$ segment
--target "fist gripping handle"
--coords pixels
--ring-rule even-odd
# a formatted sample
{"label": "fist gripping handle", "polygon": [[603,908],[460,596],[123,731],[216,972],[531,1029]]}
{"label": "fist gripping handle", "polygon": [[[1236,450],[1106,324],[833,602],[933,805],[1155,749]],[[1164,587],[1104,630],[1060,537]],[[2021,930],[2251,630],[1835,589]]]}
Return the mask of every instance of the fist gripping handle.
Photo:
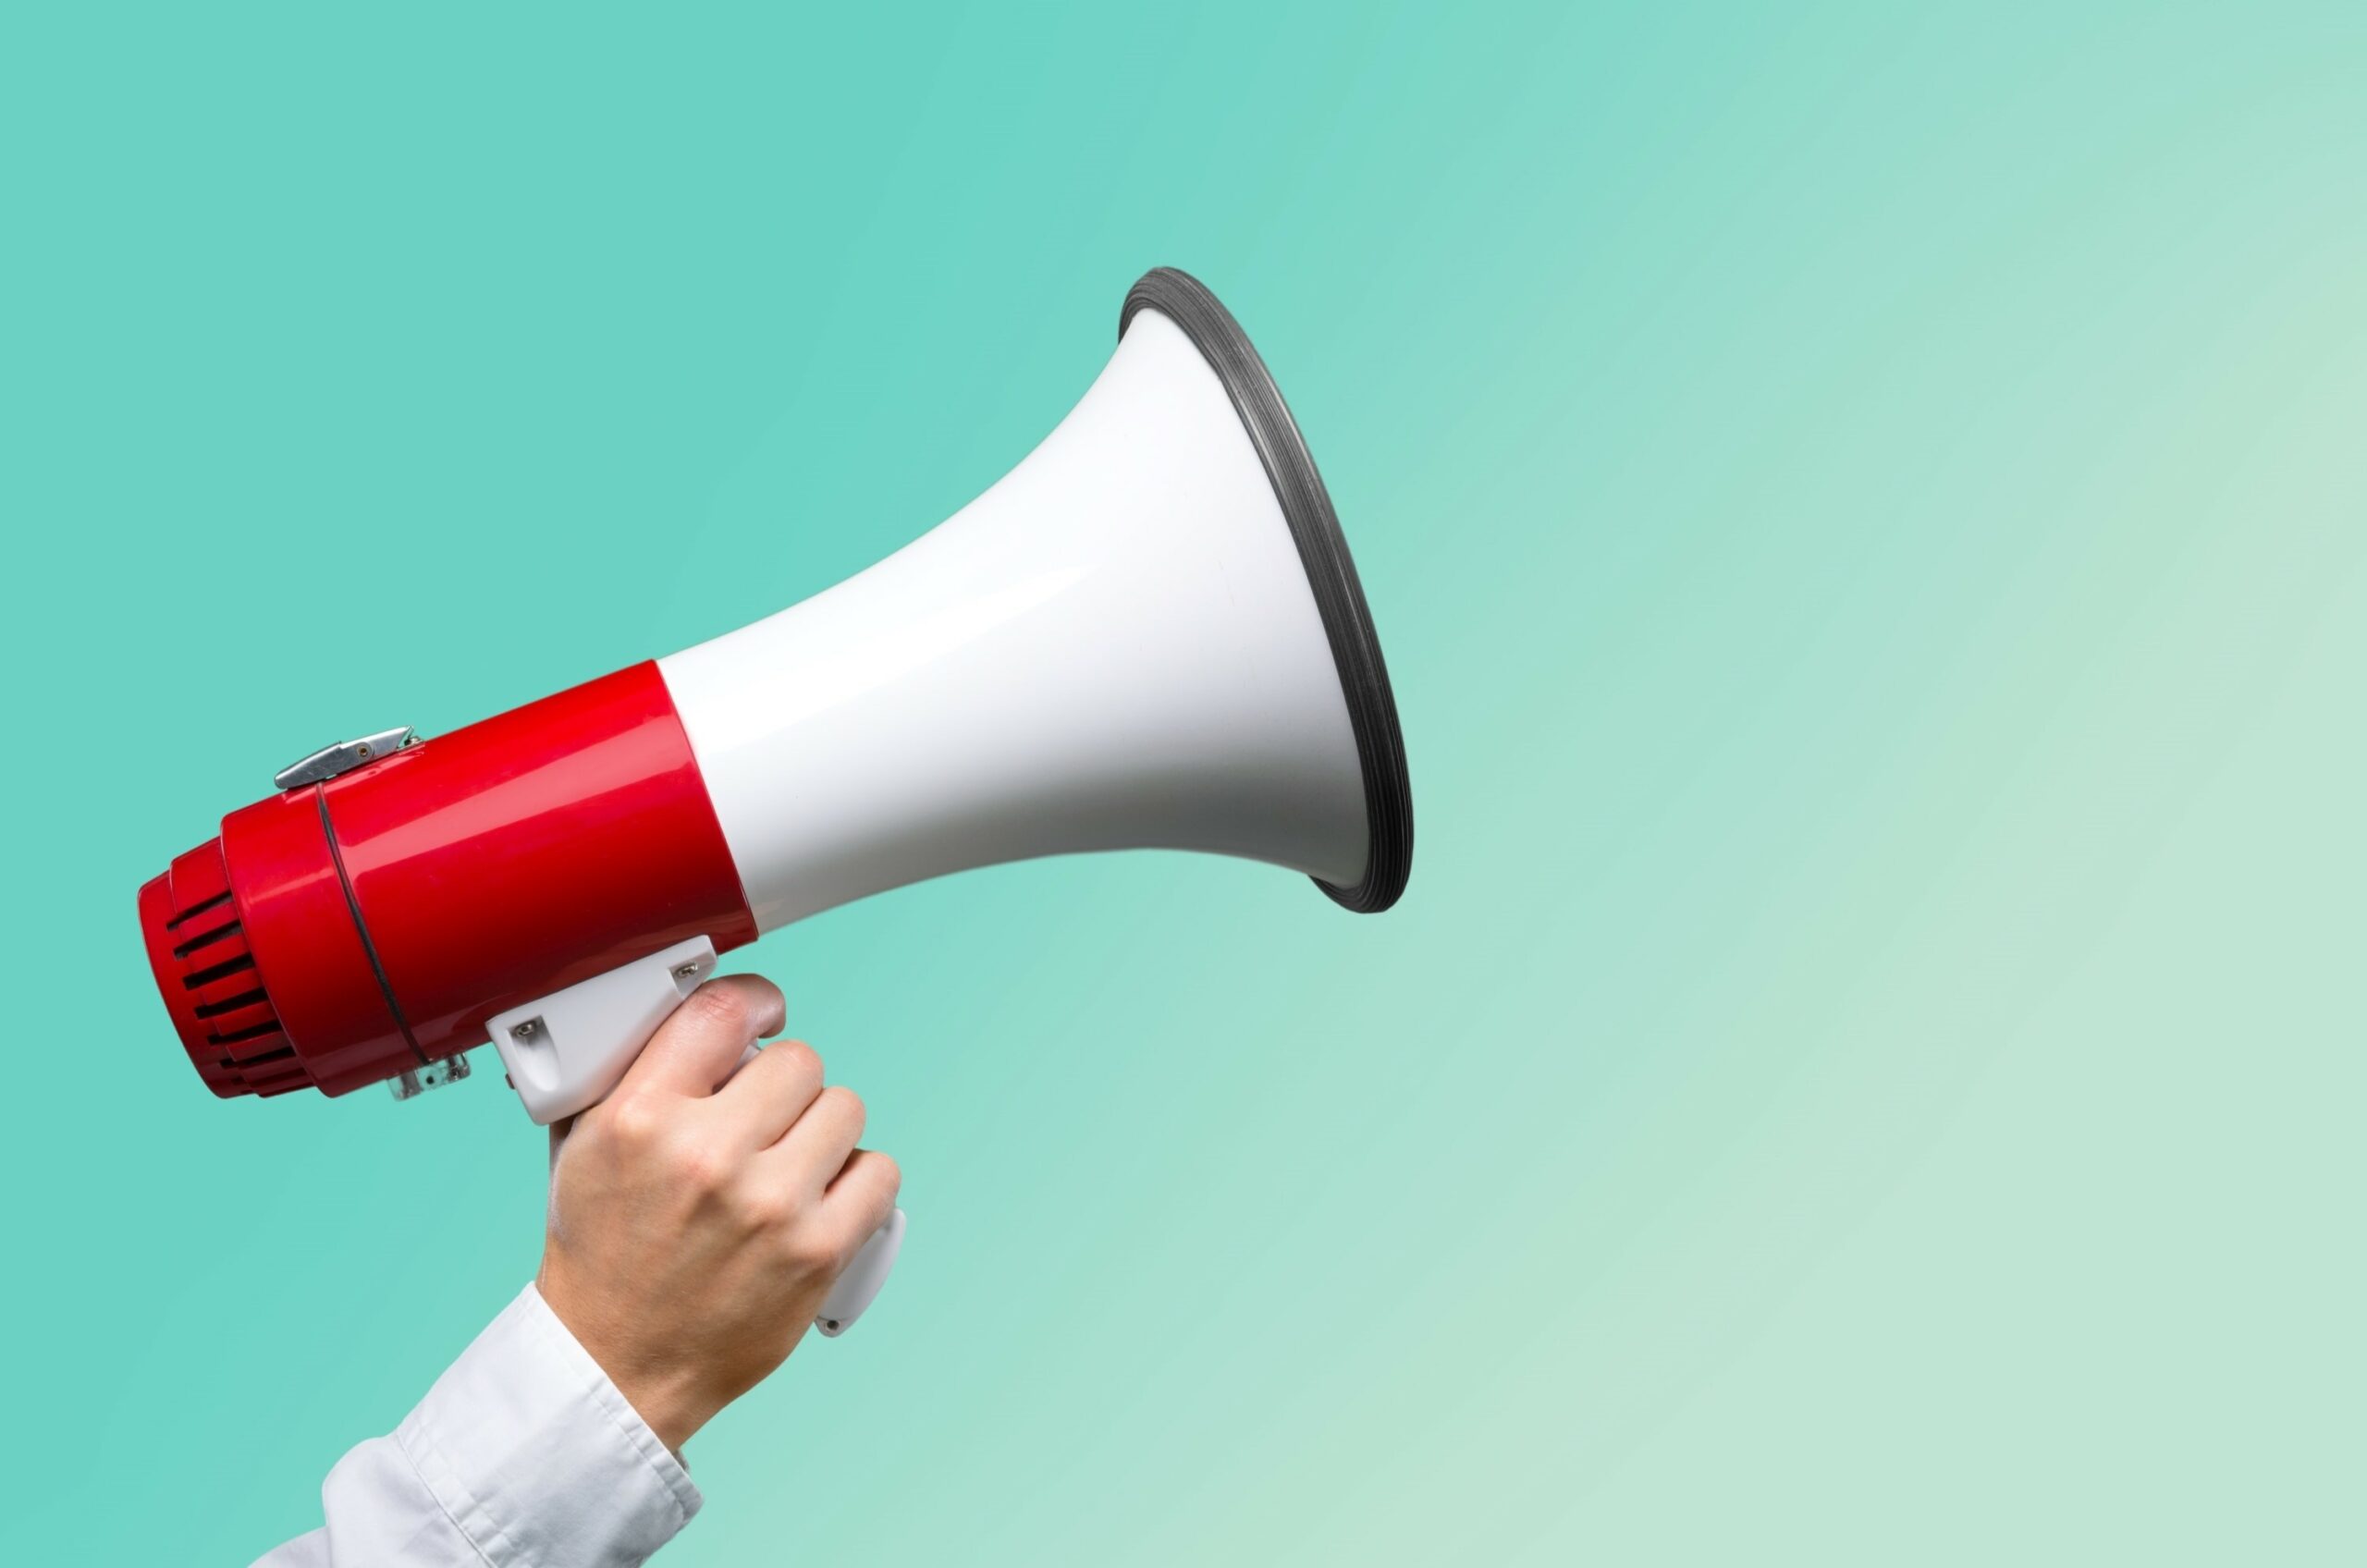
{"label": "fist gripping handle", "polygon": [[[546,1125],[596,1105],[613,1090],[652,1035],[717,966],[717,952],[707,937],[689,939],[494,1016],[487,1026],[512,1084],[536,1125]],[[906,1217],[900,1207],[863,1247],[834,1284],[816,1316],[816,1328],[833,1338],[852,1327],[884,1285],[901,1249]],[[754,1059],[762,1047],[751,1045],[741,1064]]]}

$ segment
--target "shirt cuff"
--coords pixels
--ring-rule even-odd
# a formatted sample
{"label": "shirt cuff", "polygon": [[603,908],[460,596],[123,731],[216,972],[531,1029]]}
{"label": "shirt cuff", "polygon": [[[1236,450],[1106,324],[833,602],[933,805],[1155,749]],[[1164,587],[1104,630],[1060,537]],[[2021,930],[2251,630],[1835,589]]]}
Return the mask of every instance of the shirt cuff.
{"label": "shirt cuff", "polygon": [[530,1284],[477,1338],[397,1429],[395,1440],[456,1526],[495,1568],[542,1563],[636,1565],[677,1534],[704,1501],[684,1469]]}

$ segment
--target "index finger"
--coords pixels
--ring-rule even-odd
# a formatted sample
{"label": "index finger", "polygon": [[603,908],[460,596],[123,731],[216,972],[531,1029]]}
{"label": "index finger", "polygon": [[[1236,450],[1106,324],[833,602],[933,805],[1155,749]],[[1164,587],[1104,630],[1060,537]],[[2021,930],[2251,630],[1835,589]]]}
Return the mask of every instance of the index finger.
{"label": "index finger", "polygon": [[619,1089],[659,1087],[688,1096],[707,1096],[734,1072],[748,1047],[760,1037],[779,1032],[785,1026],[785,1001],[778,986],[758,975],[738,974],[711,979],[693,991],[659,1027],[627,1072]]}

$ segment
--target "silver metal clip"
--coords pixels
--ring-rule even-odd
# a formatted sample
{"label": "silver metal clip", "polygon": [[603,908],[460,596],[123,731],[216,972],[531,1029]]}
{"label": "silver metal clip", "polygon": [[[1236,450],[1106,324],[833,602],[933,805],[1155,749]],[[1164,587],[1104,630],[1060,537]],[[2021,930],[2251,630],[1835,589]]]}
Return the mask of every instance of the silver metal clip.
{"label": "silver metal clip", "polygon": [[326,780],[414,743],[418,738],[410,727],[399,727],[324,747],[279,771],[275,777],[275,788],[285,790]]}
{"label": "silver metal clip", "polygon": [[471,1065],[464,1052],[417,1068],[401,1072],[387,1082],[394,1098],[399,1101],[407,1100],[429,1090],[465,1079],[470,1075]]}

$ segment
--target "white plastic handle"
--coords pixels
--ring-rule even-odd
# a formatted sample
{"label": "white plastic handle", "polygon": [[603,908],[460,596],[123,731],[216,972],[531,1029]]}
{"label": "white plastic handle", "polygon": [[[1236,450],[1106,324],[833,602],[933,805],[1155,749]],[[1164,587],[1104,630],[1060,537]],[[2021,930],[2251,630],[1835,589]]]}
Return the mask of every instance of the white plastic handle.
{"label": "white plastic handle", "polygon": [[816,1326],[825,1337],[836,1337],[852,1326],[884,1286],[900,1253],[906,1227],[906,1214],[900,1207],[893,1209],[887,1222],[867,1241],[834,1283],[816,1314]]}
{"label": "white plastic handle", "polygon": [[[701,936],[497,1015],[487,1025],[510,1083],[536,1124],[545,1125],[590,1108],[609,1094],[658,1028],[715,968],[717,956],[709,939]],[[852,1326],[882,1289],[901,1250],[906,1215],[898,1207],[841,1273],[816,1313],[816,1325],[825,1336],[836,1337]],[[751,1044],[738,1065],[744,1066],[764,1048]]]}

